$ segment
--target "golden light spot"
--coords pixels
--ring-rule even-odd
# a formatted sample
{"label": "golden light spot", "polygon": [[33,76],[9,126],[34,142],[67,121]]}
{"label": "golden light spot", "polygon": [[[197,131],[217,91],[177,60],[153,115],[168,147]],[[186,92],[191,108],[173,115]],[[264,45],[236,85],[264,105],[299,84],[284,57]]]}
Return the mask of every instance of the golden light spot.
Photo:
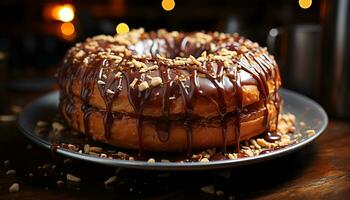
{"label": "golden light spot", "polygon": [[173,0],[162,0],[162,3],[161,4],[164,10],[166,11],[170,11],[174,9],[175,5],[175,1]]}
{"label": "golden light spot", "polygon": [[61,33],[65,36],[69,36],[74,34],[75,32],[75,28],[73,24],[68,22],[64,22],[66,23],[62,23],[60,27]]}
{"label": "golden light spot", "polygon": [[125,23],[119,23],[116,28],[116,32],[119,34],[121,34],[129,32],[129,26]]}
{"label": "golden light spot", "polygon": [[47,10],[51,10],[50,11],[51,18],[64,22],[71,22],[74,18],[75,16],[74,9],[73,5],[69,4],[57,5],[57,4],[55,5],[51,5],[46,8]]}
{"label": "golden light spot", "polygon": [[307,9],[311,7],[312,3],[312,0],[299,0],[298,2],[300,7],[303,9]]}

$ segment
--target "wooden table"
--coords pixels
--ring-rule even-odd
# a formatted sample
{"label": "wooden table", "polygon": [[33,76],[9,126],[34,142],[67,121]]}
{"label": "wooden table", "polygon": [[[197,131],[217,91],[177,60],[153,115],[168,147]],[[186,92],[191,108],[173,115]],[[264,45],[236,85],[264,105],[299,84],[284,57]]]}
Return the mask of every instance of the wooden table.
{"label": "wooden table", "polygon": [[[60,155],[53,161],[50,151],[34,144],[19,132],[16,126],[16,122],[0,123],[0,199],[113,199],[131,199],[135,198],[154,199],[280,199],[350,199],[350,122],[331,120],[326,132],[316,141],[302,150],[287,156],[263,163],[223,170],[182,172],[168,172],[146,171],[125,169],[117,170],[118,181],[113,184],[105,186],[103,181],[116,174],[116,169],[95,164],[74,160],[68,160]],[[22,105],[42,94],[3,92],[0,102],[0,114],[8,112],[11,104]],[[66,182],[66,173],[74,174],[82,179],[80,183]],[[214,186],[216,191],[224,191],[217,194],[209,194],[201,191],[202,186]],[[19,183],[20,191],[16,193],[9,193],[9,187],[15,182]],[[16,169],[16,174],[6,175],[7,170]],[[57,180],[61,180],[65,183],[57,186]],[[5,166],[4,160],[9,160],[9,164]]]}

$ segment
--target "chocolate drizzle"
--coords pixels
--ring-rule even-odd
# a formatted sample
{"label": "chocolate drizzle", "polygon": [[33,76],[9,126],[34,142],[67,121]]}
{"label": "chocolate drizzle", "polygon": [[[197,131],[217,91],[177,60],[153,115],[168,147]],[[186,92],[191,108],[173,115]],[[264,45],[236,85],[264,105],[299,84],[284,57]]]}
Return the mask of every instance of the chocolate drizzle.
{"label": "chocolate drizzle", "polygon": [[[91,102],[91,97],[97,89],[105,104],[105,109],[100,111],[103,116],[104,131],[106,141],[110,138],[114,122],[123,117],[119,112],[113,110],[121,91],[126,91],[129,102],[133,109],[136,121],[136,128],[140,152],[143,152],[143,133],[144,111],[151,100],[155,98],[156,91],[160,97],[161,115],[154,123],[158,138],[162,142],[168,142],[170,135],[170,128],[174,120],[182,122],[186,133],[187,142],[186,147],[189,155],[192,151],[192,145],[193,139],[192,132],[193,121],[199,118],[194,109],[198,97],[203,97],[216,106],[217,114],[220,119],[222,131],[222,148],[225,153],[228,144],[234,144],[239,151],[241,131],[242,114],[244,110],[243,89],[244,85],[256,85],[265,108],[264,115],[264,124],[266,135],[272,138],[277,136],[275,132],[277,128],[278,113],[275,122],[275,128],[271,131],[268,105],[272,101],[277,113],[280,111],[280,100],[277,90],[280,85],[279,69],[274,60],[269,57],[267,51],[246,39],[237,35],[223,35],[214,33],[204,34],[200,44],[193,42],[194,33],[187,34],[181,33],[173,36],[169,33],[164,34],[156,33],[140,33],[137,44],[129,41],[128,35],[121,39],[106,36],[89,40],[72,48],[67,54],[58,75],[60,88],[60,106],[66,107],[63,114],[68,120],[72,119],[75,98],[73,85],[77,78],[81,85],[80,98],[82,105],[80,109],[83,111],[83,129],[86,135],[90,135],[90,115],[96,108]],[[162,81],[161,85],[141,90],[136,86],[143,82],[149,82],[149,74],[147,70],[141,72],[138,62],[142,63],[148,67],[154,64],[158,66],[152,74],[158,74]],[[190,56],[187,60],[194,61],[178,65],[174,63],[174,57],[178,56],[197,55],[204,51],[212,55],[201,62]],[[171,112],[171,101],[178,98],[182,100],[184,111],[180,116],[174,117]],[[213,56],[220,55],[222,49],[235,53],[228,62],[222,59],[214,59]],[[228,126],[232,122],[235,134],[233,142],[228,140]],[[274,81],[274,94],[270,95],[268,80]],[[157,53],[170,56],[171,59],[158,57]],[[242,73],[248,74],[252,79],[242,79]],[[115,45],[125,47],[127,50],[116,50]],[[231,95],[233,99],[233,105],[228,104]],[[214,49],[210,43],[217,43]],[[229,92],[228,88],[233,88]]]}

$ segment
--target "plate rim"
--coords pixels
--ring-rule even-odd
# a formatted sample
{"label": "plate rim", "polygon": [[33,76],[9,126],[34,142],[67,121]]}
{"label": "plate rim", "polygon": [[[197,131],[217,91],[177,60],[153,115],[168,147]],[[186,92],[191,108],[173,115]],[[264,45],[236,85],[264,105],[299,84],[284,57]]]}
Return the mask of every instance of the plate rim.
{"label": "plate rim", "polygon": [[[307,102],[315,107],[320,112],[324,122],[319,129],[317,133],[295,144],[274,151],[267,154],[242,158],[235,160],[229,160],[211,161],[206,163],[196,162],[181,163],[175,162],[164,163],[160,162],[150,163],[146,161],[111,159],[101,158],[91,155],[83,154],[66,149],[58,148],[57,153],[80,160],[86,161],[117,167],[121,167],[148,170],[168,170],[175,171],[198,170],[217,169],[222,168],[235,167],[266,161],[290,154],[298,150],[317,139],[326,129],[329,121],[328,116],[324,109],[316,102],[310,98],[288,89],[281,88],[279,92],[294,96]],[[25,120],[25,116],[32,106],[38,103],[43,99],[51,95],[57,95],[59,91],[53,91],[35,99],[30,103],[26,105],[18,117],[17,126],[25,136],[35,143],[48,149],[51,149],[52,144],[41,138],[36,136],[24,127]]]}

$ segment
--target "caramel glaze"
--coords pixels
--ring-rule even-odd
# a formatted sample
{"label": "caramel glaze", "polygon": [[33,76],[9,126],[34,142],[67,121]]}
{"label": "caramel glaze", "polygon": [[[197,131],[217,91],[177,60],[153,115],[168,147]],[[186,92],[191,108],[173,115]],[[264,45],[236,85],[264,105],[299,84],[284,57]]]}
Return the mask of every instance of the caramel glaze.
{"label": "caramel glaze", "polygon": [[[222,150],[226,152],[227,136],[227,120],[233,120],[236,129],[235,142],[238,152],[240,143],[240,121],[243,110],[242,99],[242,84],[255,84],[258,88],[265,107],[264,123],[266,132],[265,137],[267,141],[274,141],[278,139],[278,135],[274,131],[270,132],[267,104],[269,99],[273,99],[276,110],[280,111],[280,99],[277,92],[280,82],[278,67],[273,59],[267,54],[266,50],[259,56],[255,56],[255,52],[262,51],[262,48],[238,35],[225,35],[232,40],[219,39],[212,33],[207,34],[213,38],[212,43],[217,43],[218,49],[210,49],[210,42],[200,45],[189,42],[189,34],[181,33],[175,37],[152,32],[148,33],[141,33],[138,37],[138,43],[123,45],[133,53],[128,55],[124,53],[121,61],[117,63],[107,57],[101,58],[96,53],[104,51],[111,44],[120,44],[119,40],[113,41],[101,39],[88,39],[87,43],[93,41],[96,46],[91,49],[80,43],[68,52],[58,74],[58,80],[60,87],[60,105],[64,100],[67,105],[65,111],[69,119],[72,114],[72,105],[73,101],[72,82],[76,79],[80,79],[83,85],[81,91],[82,109],[84,113],[84,124],[85,134],[89,137],[89,116],[94,107],[89,104],[94,84],[101,78],[101,74],[107,75],[103,84],[98,84],[99,93],[103,98],[106,106],[106,110],[101,110],[104,114],[105,137],[109,138],[111,125],[114,119],[118,119],[122,117],[121,113],[111,111],[112,103],[118,96],[121,90],[126,89],[129,101],[135,111],[137,122],[137,132],[139,140],[139,149],[141,153],[143,149],[142,134],[143,110],[152,95],[152,87],[143,91],[130,86],[135,78],[142,82],[146,79],[146,75],[133,67],[127,67],[127,62],[133,59],[137,55],[151,54],[148,58],[142,57],[136,59],[143,63],[152,62],[157,63],[159,76],[162,80],[161,93],[161,104],[162,116],[154,120],[160,141],[166,142],[169,137],[168,130],[171,122],[169,118],[170,112],[170,97],[181,98],[186,109],[184,114],[179,118],[182,122],[187,131],[187,152],[192,153],[192,122],[196,117],[193,113],[193,100],[199,96],[205,97],[216,105],[222,125],[222,135],[223,139]],[[215,55],[222,48],[237,52],[237,56],[232,61],[232,67],[224,67],[224,62],[219,60],[202,62],[202,67],[191,65],[181,66],[169,64],[168,60],[159,58],[156,54],[162,54],[172,58],[179,56],[186,57],[190,55],[198,57],[201,52],[205,51]],[[232,86],[236,104],[234,110],[236,118],[228,114],[225,98],[224,80],[227,76]],[[189,73],[189,86],[186,82],[175,80],[171,74],[182,75],[184,70]],[[275,90],[274,97],[269,97],[269,88],[266,82],[273,78]],[[239,73],[242,69],[252,76],[254,80],[242,81]],[[206,84],[204,80],[199,83],[199,77],[204,75],[211,84]],[[85,52],[78,62],[76,56],[81,49]],[[246,44],[247,50],[243,51],[241,47]],[[122,76],[116,76],[117,72],[121,72]],[[122,88],[124,80],[126,88]],[[108,89],[114,92],[107,93]],[[84,63],[89,65],[83,67]],[[275,129],[277,128],[277,117]]]}

